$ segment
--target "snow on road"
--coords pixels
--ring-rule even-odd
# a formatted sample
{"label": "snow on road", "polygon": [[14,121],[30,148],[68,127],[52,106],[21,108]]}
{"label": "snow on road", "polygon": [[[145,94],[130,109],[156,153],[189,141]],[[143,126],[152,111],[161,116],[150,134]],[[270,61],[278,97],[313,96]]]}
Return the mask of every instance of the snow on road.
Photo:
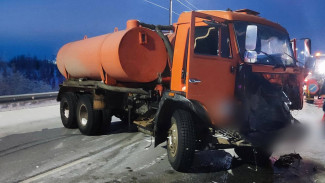
{"label": "snow on road", "polygon": [[[62,125],[57,121],[60,117],[59,108],[59,104],[53,105],[34,108],[28,108],[9,111],[0,112],[0,138],[11,134],[15,134],[28,132],[37,131],[44,129],[62,127]],[[46,119],[46,123],[44,122]]]}
{"label": "snow on road", "polygon": [[59,104],[47,106],[13,110],[0,113],[0,182],[15,182],[19,181],[34,182],[320,182],[325,179],[325,174],[323,168],[325,164],[325,131],[320,120],[323,114],[322,110],[314,105],[305,104],[303,111],[294,111],[293,115],[305,125],[308,132],[307,137],[301,144],[295,144],[286,143],[275,152],[273,157],[277,158],[281,155],[293,152],[295,147],[296,152],[300,153],[303,159],[299,165],[288,169],[277,169],[273,167],[264,168],[260,167],[256,171],[254,166],[241,162],[233,161],[234,152],[221,150],[198,152],[195,158],[191,173],[183,173],[174,171],[169,164],[164,144],[154,148],[150,137],[138,132],[131,133],[127,131],[127,126],[115,118],[110,133],[100,136],[87,136],[81,135],[78,129],[73,130],[62,127],[59,111]]}

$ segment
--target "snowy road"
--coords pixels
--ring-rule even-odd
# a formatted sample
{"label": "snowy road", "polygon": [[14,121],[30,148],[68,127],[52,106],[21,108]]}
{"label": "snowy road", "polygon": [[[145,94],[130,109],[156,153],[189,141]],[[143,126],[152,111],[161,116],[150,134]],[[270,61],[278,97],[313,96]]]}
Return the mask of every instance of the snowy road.
{"label": "snowy road", "polygon": [[324,166],[325,162],[325,130],[319,121],[322,116],[322,110],[313,105],[307,103],[303,111],[293,113],[299,120],[303,121],[308,128],[308,137],[299,145],[285,144],[280,145],[271,159],[274,159],[285,153],[292,153],[294,147],[304,160],[290,168],[278,169],[271,165],[267,167],[257,167],[231,159],[235,155],[232,150],[224,151],[209,151],[196,153],[195,161],[190,173],[180,173],[173,170],[169,165],[164,144],[155,148],[151,145],[151,138],[139,132],[131,133],[127,132],[127,127],[115,118],[110,134],[99,136],[82,136],[78,130],[67,130],[61,125],[59,113],[59,107],[57,104],[48,106],[0,112],[0,182],[124,182],[254,182],[325,182]]}

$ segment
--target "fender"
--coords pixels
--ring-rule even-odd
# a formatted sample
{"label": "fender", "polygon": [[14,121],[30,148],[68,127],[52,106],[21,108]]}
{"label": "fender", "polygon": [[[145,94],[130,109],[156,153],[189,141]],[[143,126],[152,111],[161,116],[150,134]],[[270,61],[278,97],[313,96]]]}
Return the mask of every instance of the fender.
{"label": "fender", "polygon": [[60,85],[60,87],[57,98],[57,101],[60,101],[61,100],[62,94],[66,93],[67,92],[78,93],[83,92],[83,93],[85,92],[93,94],[95,94],[96,88],[86,87],[69,86]]}
{"label": "fender", "polygon": [[57,98],[56,100],[59,101],[61,101],[61,98],[64,93],[69,92],[75,93],[81,91],[77,89],[79,88],[68,87],[66,86],[60,86],[60,87]]}
{"label": "fender", "polygon": [[56,99],[58,102],[61,101],[62,94],[68,91],[69,91],[66,87],[60,86],[59,93],[58,91],[57,99]]}
{"label": "fender", "polygon": [[174,110],[177,108],[180,108],[188,110],[193,114],[194,120],[196,124],[204,125],[209,127],[211,126],[212,127],[210,118],[209,117],[207,112],[203,106],[197,101],[187,99],[184,95],[171,91],[167,91],[165,92],[164,92],[159,104],[159,107],[156,113],[154,124],[154,126],[155,147],[157,146],[166,140],[167,136],[168,130],[170,127],[170,120]]}

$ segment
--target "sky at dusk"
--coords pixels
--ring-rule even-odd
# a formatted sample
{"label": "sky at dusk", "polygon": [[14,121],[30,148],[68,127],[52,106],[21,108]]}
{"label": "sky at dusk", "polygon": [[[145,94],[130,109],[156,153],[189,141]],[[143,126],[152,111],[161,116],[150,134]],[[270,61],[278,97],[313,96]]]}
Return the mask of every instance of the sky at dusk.
{"label": "sky at dusk", "polygon": [[[55,58],[60,47],[69,42],[82,39],[85,35],[91,37],[112,32],[116,26],[121,30],[125,28],[126,21],[129,19],[137,19],[143,22],[155,24],[169,24],[169,12],[162,8],[157,7],[143,0],[0,0],[0,59],[4,60],[8,60],[17,55],[24,54],[30,56],[36,56],[40,58]],[[287,29],[291,38],[303,38],[308,37],[312,39],[313,51],[321,51],[325,52],[325,36],[323,36],[325,29],[325,0],[188,0],[194,7],[189,5],[185,0],[173,0],[175,14],[197,8],[201,10],[225,10],[228,8],[234,10],[246,8],[261,12],[260,16],[275,22],[279,23]],[[169,7],[169,0],[149,0],[152,2],[167,8]],[[173,21],[177,21],[178,15],[174,14]],[[180,4],[179,1],[186,5],[187,7]]]}

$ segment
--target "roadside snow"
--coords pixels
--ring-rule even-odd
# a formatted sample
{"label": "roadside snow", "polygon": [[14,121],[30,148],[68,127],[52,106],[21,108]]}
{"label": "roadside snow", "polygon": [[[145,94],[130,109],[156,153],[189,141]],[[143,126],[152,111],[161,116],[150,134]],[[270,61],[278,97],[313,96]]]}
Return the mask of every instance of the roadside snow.
{"label": "roadside snow", "polygon": [[45,129],[55,128],[62,127],[60,119],[59,106],[57,103],[56,105],[44,106],[42,107],[30,108],[15,110],[10,111],[0,112],[0,138],[12,134],[23,133]]}
{"label": "roadside snow", "polygon": [[0,112],[16,110],[21,109],[28,109],[33,108],[46,106],[53,105],[58,105],[59,103],[54,99],[39,99],[37,100],[33,100],[23,101],[7,103],[0,103]]}

